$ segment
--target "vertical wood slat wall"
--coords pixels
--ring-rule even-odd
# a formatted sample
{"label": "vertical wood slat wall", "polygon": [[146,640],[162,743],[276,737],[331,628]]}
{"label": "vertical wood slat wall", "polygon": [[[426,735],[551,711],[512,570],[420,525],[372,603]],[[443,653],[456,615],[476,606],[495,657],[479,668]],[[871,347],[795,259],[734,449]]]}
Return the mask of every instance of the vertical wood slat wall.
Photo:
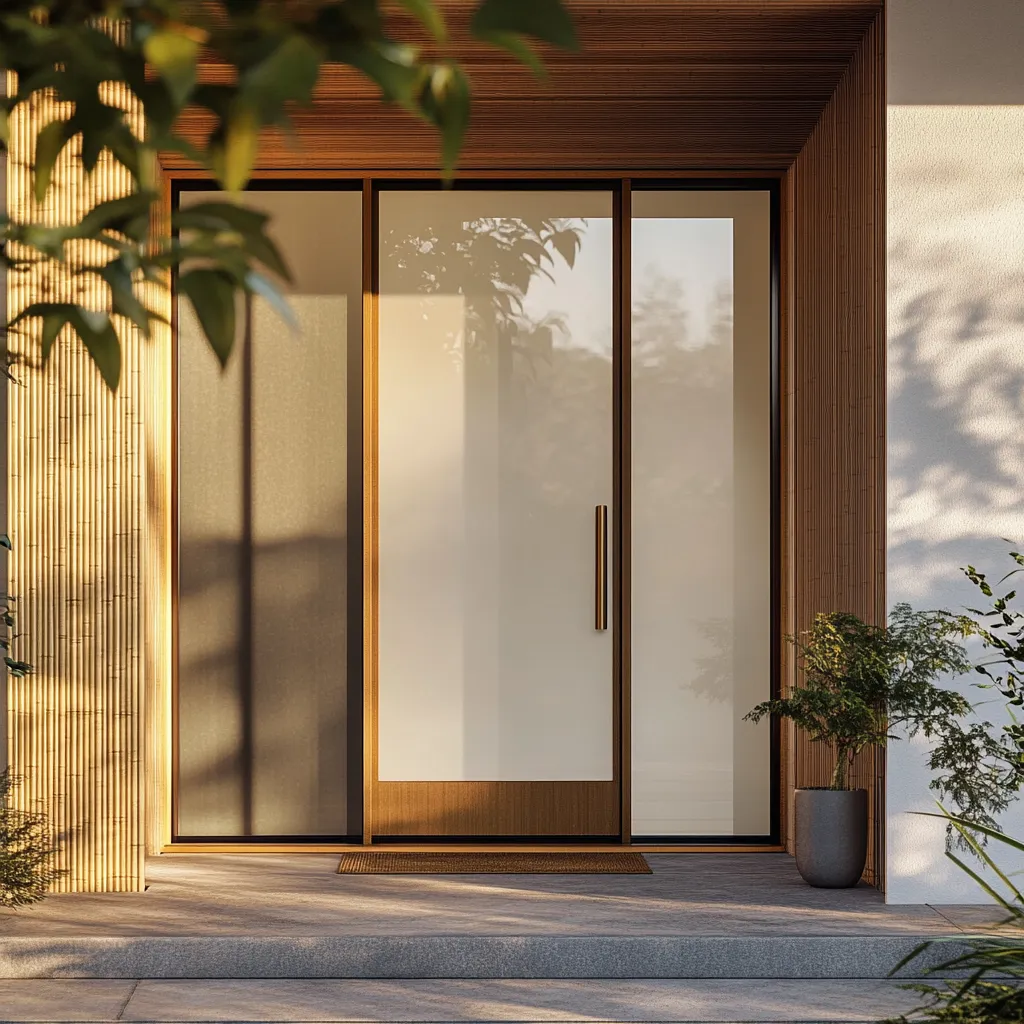
{"label": "vertical wood slat wall", "polygon": [[[868,30],[845,75],[788,175],[793,202],[791,263],[792,293],[789,440],[791,459],[788,535],[793,574],[788,620],[797,631],[808,628],[816,612],[851,611],[872,622],[885,619],[885,510],[884,149],[885,101],[883,17],[879,16]],[[883,884],[884,755],[865,750],[854,766],[852,785],[869,790],[869,856],[864,878],[877,885]],[[795,785],[826,786],[833,759],[830,751],[800,735],[795,744]]]}
{"label": "vertical wood slat wall", "polygon": [[[158,627],[163,590],[147,579],[147,567],[162,550],[164,499],[150,483],[155,468],[146,458],[167,443],[161,416],[165,400],[148,386],[168,337],[147,346],[134,330],[123,329],[121,386],[115,396],[108,391],[77,338],[66,331],[58,340],[45,373],[28,365],[17,370],[18,384],[8,387],[9,530],[13,541],[9,585],[19,610],[17,655],[35,667],[26,678],[8,680],[9,764],[26,779],[16,796],[21,807],[46,810],[63,843],[58,865],[66,871],[55,888],[67,891],[136,891],[144,886],[145,685],[167,656]],[[90,177],[83,176],[72,143],[61,156],[47,201],[37,205],[32,197],[30,166],[36,133],[43,124],[68,114],[48,97],[39,96],[14,116],[8,155],[7,208],[12,217],[59,225],[80,217],[97,202],[126,194],[131,184],[126,171],[105,158]],[[99,310],[106,307],[108,292],[97,280],[74,283],[68,272],[42,266],[7,278],[7,304],[12,316],[30,302],[45,298],[76,300]],[[37,325],[11,337],[10,348],[35,363],[39,352]],[[93,243],[73,252],[78,261],[103,259],[103,250]],[[128,109],[128,93],[111,88],[108,101]],[[147,286],[150,305],[161,300],[157,290]]]}

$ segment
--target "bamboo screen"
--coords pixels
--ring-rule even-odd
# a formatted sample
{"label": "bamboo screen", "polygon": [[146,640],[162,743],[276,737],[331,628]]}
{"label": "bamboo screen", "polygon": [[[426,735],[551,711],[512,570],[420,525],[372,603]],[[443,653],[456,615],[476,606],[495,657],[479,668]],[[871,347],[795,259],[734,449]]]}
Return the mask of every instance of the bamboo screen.
{"label": "bamboo screen", "polygon": [[[16,795],[21,807],[46,811],[62,840],[59,864],[66,872],[56,888],[79,891],[138,890],[144,885],[146,727],[159,739],[168,722],[159,703],[146,715],[146,686],[158,693],[160,667],[167,663],[167,603],[160,581],[167,563],[168,403],[156,391],[166,379],[169,336],[163,333],[146,345],[134,330],[122,329],[122,380],[116,396],[108,391],[77,338],[65,333],[57,342],[48,368],[26,365],[16,372],[18,383],[8,388],[8,523],[13,543],[8,584],[20,610],[18,656],[35,666],[27,677],[7,681],[9,763],[26,780]],[[84,175],[71,144],[61,156],[49,196],[40,206],[31,197],[30,165],[35,135],[42,124],[68,113],[45,96],[12,118],[6,202],[11,216],[58,224],[80,216],[98,202],[125,194],[131,182],[124,169],[104,159],[91,176]],[[7,278],[7,303],[12,314],[38,298],[73,299],[101,309],[109,298],[100,283],[74,284],[69,273],[42,266]],[[38,337],[28,330],[10,339],[11,349],[38,363]],[[83,245],[74,255],[77,260],[101,259],[101,252]],[[161,744],[152,744],[151,771],[162,772]],[[128,97],[113,90],[109,100],[127,108]],[[154,289],[148,301],[167,305],[167,298]]]}

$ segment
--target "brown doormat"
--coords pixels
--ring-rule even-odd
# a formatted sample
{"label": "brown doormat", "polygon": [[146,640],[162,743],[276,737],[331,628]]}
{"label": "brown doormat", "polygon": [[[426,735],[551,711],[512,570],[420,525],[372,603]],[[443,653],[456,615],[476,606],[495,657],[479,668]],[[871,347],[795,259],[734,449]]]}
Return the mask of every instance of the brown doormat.
{"label": "brown doormat", "polygon": [[642,855],[634,852],[515,852],[427,853],[382,851],[346,853],[342,856],[337,872],[345,874],[641,874],[651,874],[652,870]]}

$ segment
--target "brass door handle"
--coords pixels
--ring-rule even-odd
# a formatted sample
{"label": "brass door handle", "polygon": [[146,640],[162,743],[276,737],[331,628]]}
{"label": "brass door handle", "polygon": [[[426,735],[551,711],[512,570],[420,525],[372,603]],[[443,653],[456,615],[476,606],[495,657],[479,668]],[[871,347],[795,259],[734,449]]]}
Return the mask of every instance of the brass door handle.
{"label": "brass door handle", "polygon": [[608,612],[607,589],[607,541],[608,509],[607,505],[596,505],[595,510],[595,630],[602,631],[607,629]]}

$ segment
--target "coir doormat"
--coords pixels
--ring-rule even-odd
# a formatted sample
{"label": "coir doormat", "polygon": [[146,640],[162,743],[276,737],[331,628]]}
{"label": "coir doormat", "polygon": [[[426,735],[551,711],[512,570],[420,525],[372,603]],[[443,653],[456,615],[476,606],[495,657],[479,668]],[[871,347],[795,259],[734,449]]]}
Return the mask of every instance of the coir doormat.
{"label": "coir doormat", "polygon": [[429,853],[380,851],[347,853],[342,856],[337,872],[345,874],[651,874],[652,870],[642,855],[634,852],[509,852]]}

